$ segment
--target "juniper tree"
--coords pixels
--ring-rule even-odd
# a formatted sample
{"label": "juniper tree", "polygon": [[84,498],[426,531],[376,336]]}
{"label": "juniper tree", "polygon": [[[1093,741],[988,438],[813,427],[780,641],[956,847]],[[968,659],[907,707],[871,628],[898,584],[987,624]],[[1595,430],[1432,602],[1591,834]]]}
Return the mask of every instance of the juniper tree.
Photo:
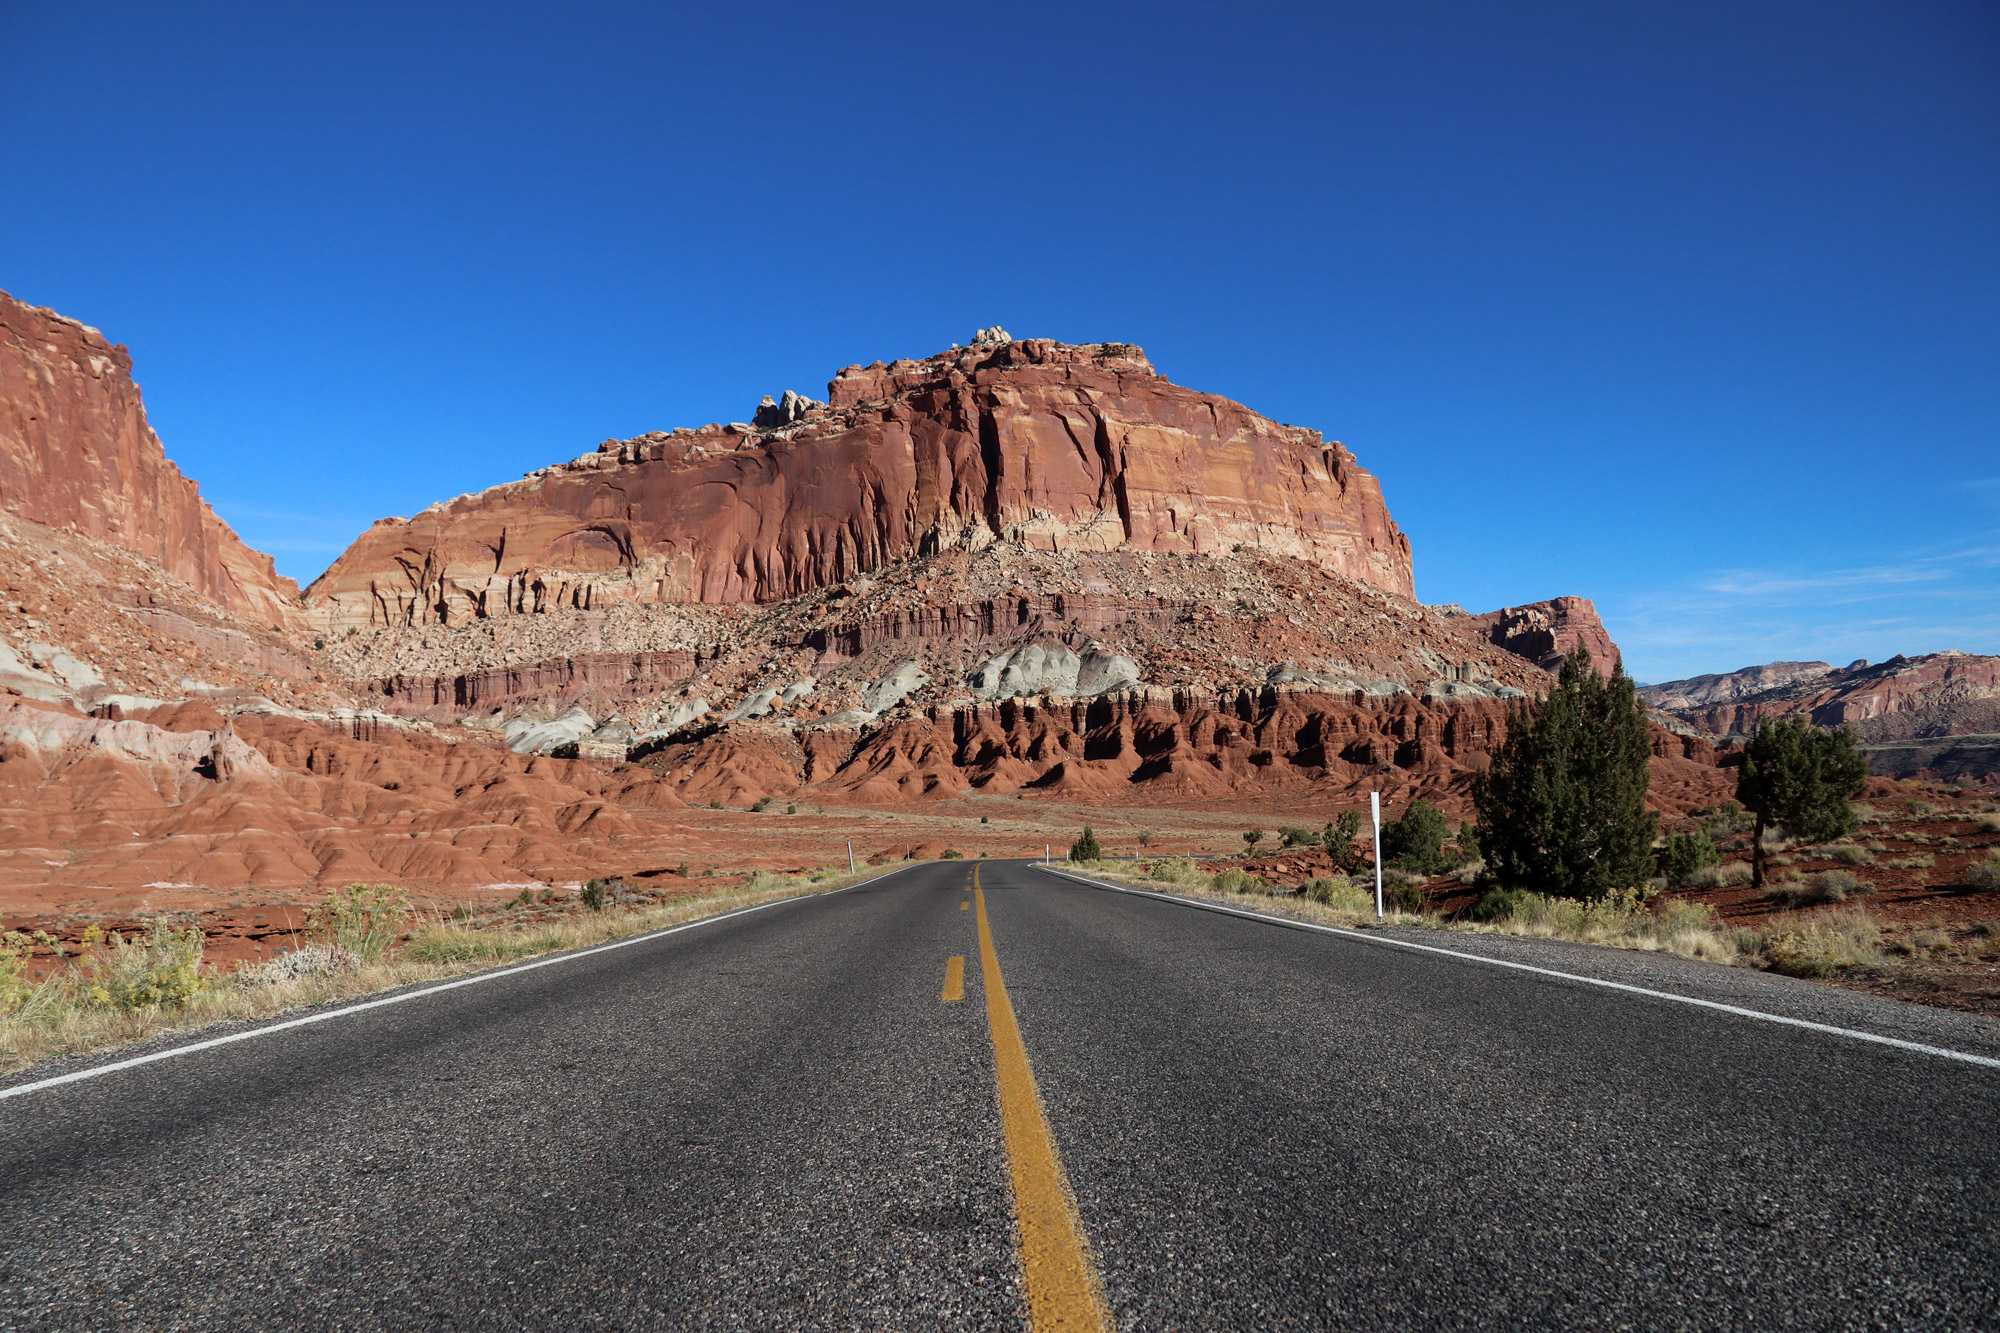
{"label": "juniper tree", "polygon": [[1335,821],[1328,823],[1322,836],[1334,869],[1337,874],[1351,875],[1357,872],[1365,862],[1365,855],[1354,845],[1361,828],[1361,815],[1354,811],[1340,813]]}
{"label": "juniper tree", "polygon": [[1867,765],[1850,730],[1826,731],[1813,726],[1803,718],[1763,722],[1747,745],[1738,774],[1736,799],[1753,813],[1753,886],[1764,883],[1764,835],[1769,825],[1782,825],[1791,837],[1808,841],[1824,841],[1850,832],[1857,822],[1849,801],[1866,787]]}
{"label": "juniper tree", "polygon": [[1069,859],[1074,862],[1094,862],[1101,859],[1101,848],[1092,828],[1086,824],[1080,837],[1071,845]]}
{"label": "juniper tree", "polygon": [[1442,813],[1428,802],[1418,799],[1410,804],[1401,819],[1384,824],[1382,831],[1382,854],[1385,861],[1399,864],[1405,869],[1424,874],[1435,873],[1441,859],[1442,848],[1450,833],[1449,825]]}
{"label": "juniper tree", "polygon": [[1474,835],[1491,875],[1504,887],[1529,889],[1556,896],[1589,900],[1643,883],[1650,873],[1656,817],[1646,806],[1652,738],[1632,681],[1619,663],[1608,679],[1596,674],[1587,651],[1580,647],[1565,659],[1553,689],[1509,714],[1506,736],[1485,772],[1475,778],[1473,794],[1478,817]]}

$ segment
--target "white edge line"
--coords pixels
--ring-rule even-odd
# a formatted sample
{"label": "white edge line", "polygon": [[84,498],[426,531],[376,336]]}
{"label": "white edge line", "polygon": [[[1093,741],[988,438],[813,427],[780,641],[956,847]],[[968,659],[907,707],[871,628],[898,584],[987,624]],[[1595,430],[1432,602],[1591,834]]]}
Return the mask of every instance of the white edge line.
{"label": "white edge line", "polygon": [[156,1062],[372,1010],[576,960],[646,942],[786,904],[828,897],[883,880],[924,862],[906,865],[826,893],[794,895],[571,952],[565,952],[493,971],[488,971],[380,998],[100,1065],[0,1090],[0,1101]]}
{"label": "white edge line", "polygon": [[1709,1009],[1742,1017],[1805,1029],[2000,1070],[2000,1058],[1983,1056],[1863,1031],[1759,1011],[1734,1005],[1506,960],[1469,952],[1390,938],[1380,935],[1254,912],[1196,899],[1112,883],[1041,865],[1035,867],[1048,873],[1098,887],[1255,920],[1346,937],[1371,944],[1431,953]]}

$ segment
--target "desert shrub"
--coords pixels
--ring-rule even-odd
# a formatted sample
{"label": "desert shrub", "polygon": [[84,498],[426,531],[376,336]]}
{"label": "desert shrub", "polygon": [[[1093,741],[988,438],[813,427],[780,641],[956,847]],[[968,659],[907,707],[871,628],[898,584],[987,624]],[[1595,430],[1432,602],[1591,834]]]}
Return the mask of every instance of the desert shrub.
{"label": "desert shrub", "polygon": [[1253,851],[1265,835],[1262,829],[1251,829],[1243,832],[1242,836],[1248,850]]}
{"label": "desert shrub", "polygon": [[1817,979],[1831,976],[1848,967],[1872,961],[1878,957],[1880,930],[1875,920],[1863,911],[1827,912],[1777,927],[1765,933],[1760,953],[1765,968],[1787,975]]}
{"label": "desert shrub", "polygon": [[[411,921],[412,913],[405,891],[393,886],[356,884],[332,891],[324,902],[308,910],[305,929],[308,937],[316,941],[348,949],[369,963],[379,961]],[[533,901],[532,889],[523,889],[524,905]]]}
{"label": "desert shrub", "polygon": [[593,911],[602,911],[609,905],[612,895],[611,882],[603,878],[590,878],[584,882],[579,892],[579,897],[585,907]]}
{"label": "desert shrub", "polygon": [[1229,893],[1267,892],[1270,886],[1262,878],[1234,868],[1220,871],[1212,877],[1208,885],[1213,891]]}
{"label": "desert shrub", "polygon": [[723,807],[719,799],[712,799],[708,804],[708,808],[715,810],[721,810]]}
{"label": "desert shrub", "polygon": [[1985,859],[1969,864],[1962,877],[1964,884],[1979,890],[2000,890],[2000,849],[1995,849]]}
{"label": "desert shrub", "polygon": [[116,1009],[177,1008],[192,1000],[207,984],[202,974],[203,934],[197,926],[175,930],[164,918],[153,918],[143,936],[100,935],[94,926],[85,931],[80,963],[82,995],[91,1003]]}
{"label": "desert shrub", "polygon": [[[947,848],[940,852],[939,860],[960,859],[964,859],[964,854],[959,850],[952,848]],[[1097,859],[1095,856],[1089,859]]]}
{"label": "desert shrub", "polygon": [[1935,855],[1927,853],[1913,853],[1900,857],[1892,858],[1881,863],[1885,868],[1902,869],[1932,868],[1935,864]]}
{"label": "desert shrub", "polygon": [[1991,833],[2000,831],[2000,814],[1988,813],[1981,813],[1973,816],[1971,822],[1982,831]]}
{"label": "desert shrub", "polygon": [[749,808],[751,812],[762,812],[771,804],[771,797],[765,796],[757,799]]}
{"label": "desert shrub", "polygon": [[1373,911],[1373,897],[1370,891],[1343,875],[1312,878],[1300,887],[1300,895],[1311,901],[1339,910],[1359,914]]}
{"label": "desert shrub", "polygon": [[1669,835],[1657,858],[1659,871],[1666,879],[1670,887],[1682,887],[1691,883],[1694,875],[1705,868],[1720,865],[1720,855],[1707,832],[1677,832]]}
{"label": "desert shrub", "polygon": [[1287,848],[1298,846],[1308,846],[1319,845],[1322,841],[1322,835],[1312,830],[1290,826],[1282,826],[1280,830],[1281,846]]}
{"label": "desert shrub", "polygon": [[1486,865],[1483,859],[1475,857],[1458,866],[1452,873],[1454,877],[1460,884],[1468,886],[1475,884],[1486,875]]}
{"label": "desert shrub", "polygon": [[358,971],[363,967],[362,959],[350,950],[331,944],[312,944],[283,952],[264,962],[240,969],[230,977],[237,986],[252,986],[315,978],[330,977]]}
{"label": "desert shrub", "polygon": [[1181,857],[1168,857],[1154,864],[1146,872],[1146,878],[1158,882],[1186,885],[1205,883],[1208,877],[1192,859]]}
{"label": "desert shrub", "polygon": [[[1152,840],[1152,834],[1150,830],[1142,829],[1137,833],[1137,841],[1142,849],[1149,848]],[[982,815],[982,823],[987,822],[986,817]]]}
{"label": "desert shrub", "polygon": [[1454,838],[1462,856],[1468,860],[1479,860],[1481,856],[1476,827],[1471,821],[1462,821]]}
{"label": "desert shrub", "polygon": [[1362,817],[1357,811],[1344,812],[1326,826],[1322,837],[1336,873],[1351,876],[1366,863],[1366,854],[1355,845],[1361,829]]}
{"label": "desert shrub", "polygon": [[1505,740],[1495,749],[1489,767],[1475,778],[1473,794],[1478,816],[1476,839],[1490,870],[1500,884],[1588,900],[1643,883],[1652,872],[1651,848],[1658,821],[1644,803],[1650,780],[1651,732],[1631,680],[1618,665],[1608,679],[1598,675],[1587,651],[1580,648],[1564,660],[1557,680],[1548,694],[1509,713]]}
{"label": "desert shrub", "polygon": [[1874,886],[1846,871],[1829,869],[1802,881],[1781,883],[1767,889],[1766,898],[1784,905],[1794,907],[1819,905],[1842,902],[1851,897],[1874,893]]}
{"label": "desert shrub", "polygon": [[1937,807],[1929,802],[1914,798],[1904,800],[1903,807],[1906,815],[1912,819],[1923,819],[1933,817],[1937,812]]}
{"label": "desert shrub", "polygon": [[1086,825],[1078,839],[1073,843],[1069,851],[1069,859],[1073,862],[1098,861],[1101,857],[1101,848],[1091,826]]}
{"label": "desert shrub", "polygon": [[795,815],[797,812],[797,808],[796,804],[790,804],[789,802],[784,812],[788,815]]}
{"label": "desert shrub", "polygon": [[1739,802],[1730,800],[1711,807],[1697,809],[1691,812],[1691,817],[1701,822],[1704,831],[1714,838],[1720,838],[1750,830],[1753,822]]}
{"label": "desert shrub", "polygon": [[1426,875],[1437,872],[1441,867],[1443,845],[1451,830],[1443,814],[1427,802],[1420,799],[1411,803],[1401,818],[1384,824],[1382,831],[1382,853],[1384,860]]}
{"label": "desert shrub", "polygon": [[1862,847],[1852,844],[1842,844],[1825,849],[1831,858],[1848,865],[1872,865],[1875,859],[1873,853]]}
{"label": "desert shrub", "polygon": [[1497,887],[1486,892],[1465,913],[1467,919],[1475,922],[1490,923],[1512,919],[1525,908],[1528,900],[1537,896],[1524,889]]}
{"label": "desert shrub", "polygon": [[1427,905],[1423,879],[1391,878],[1385,876],[1384,889],[1384,906],[1388,910],[1409,915],[1421,915]]}

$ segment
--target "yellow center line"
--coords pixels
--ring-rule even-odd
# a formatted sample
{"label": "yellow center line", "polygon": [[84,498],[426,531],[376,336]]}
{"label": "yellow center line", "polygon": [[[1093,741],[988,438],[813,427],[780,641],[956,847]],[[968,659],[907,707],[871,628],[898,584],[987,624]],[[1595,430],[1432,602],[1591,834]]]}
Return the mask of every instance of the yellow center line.
{"label": "yellow center line", "polygon": [[1108,1307],[1066,1175],[1046,1117],[994,947],[981,887],[974,887],[977,927],[987,1012],[994,1051],[1000,1110],[1012,1177],[1016,1229],[1021,1258],[1031,1333],[1079,1330],[1101,1333],[1112,1328]]}
{"label": "yellow center line", "polygon": [[952,956],[948,959],[941,999],[946,1002],[958,1002],[963,1000],[964,968],[964,956]]}

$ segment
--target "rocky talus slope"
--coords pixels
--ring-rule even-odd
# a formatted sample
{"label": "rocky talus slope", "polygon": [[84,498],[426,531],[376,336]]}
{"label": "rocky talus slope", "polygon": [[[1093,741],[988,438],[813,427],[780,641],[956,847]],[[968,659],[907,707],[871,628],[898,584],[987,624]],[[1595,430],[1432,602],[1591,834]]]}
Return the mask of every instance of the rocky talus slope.
{"label": "rocky talus slope", "polygon": [[115,544],[155,564],[253,627],[286,627],[298,621],[296,584],[275,574],[271,557],[251,549],[203,502],[195,482],[179,473],[146,420],[128,351],[88,326],[0,293],[0,512]]}

